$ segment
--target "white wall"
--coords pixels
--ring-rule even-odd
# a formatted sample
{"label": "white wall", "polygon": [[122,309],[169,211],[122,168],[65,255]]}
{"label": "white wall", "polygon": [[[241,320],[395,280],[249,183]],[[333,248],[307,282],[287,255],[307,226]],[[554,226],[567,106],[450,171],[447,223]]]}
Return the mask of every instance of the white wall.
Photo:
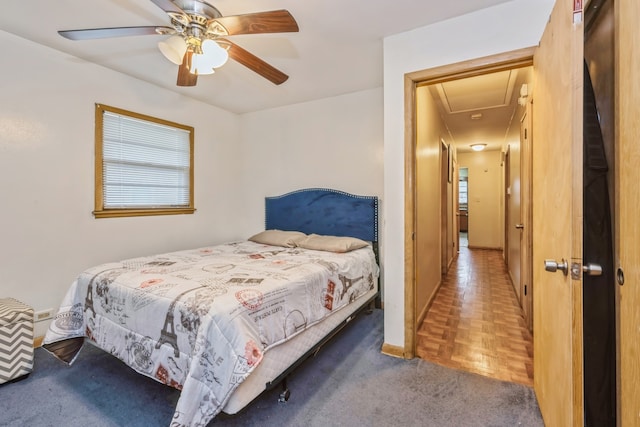
{"label": "white wall", "polygon": [[382,238],[385,243],[383,258],[385,262],[384,274],[385,290],[385,344],[404,348],[404,193],[404,130],[405,122],[404,99],[404,75],[408,73],[518,49],[537,45],[548,19],[554,0],[515,0],[510,2],[400,34],[384,38],[384,157],[385,161],[384,190],[385,199],[384,208],[385,221]]}
{"label": "white wall", "polygon": [[311,187],[332,188],[356,194],[382,196],[383,182],[383,172],[382,87],[315,101],[244,114],[242,118],[242,166],[238,175],[243,180],[242,184],[245,202],[243,223],[246,235],[264,229],[264,197],[277,195],[302,188]]}
{"label": "white wall", "polygon": [[[0,49],[6,59],[0,71],[0,297],[15,297],[39,310],[57,307],[70,284],[82,270],[95,264],[124,258],[206,245],[241,237],[239,220],[235,213],[243,197],[237,171],[240,167],[239,133],[240,117],[98,66],[91,64],[0,31]],[[195,127],[195,214],[151,217],[95,219],[91,213],[94,206],[94,106],[96,102],[126,109]],[[44,325],[37,324],[36,335],[44,333]]]}

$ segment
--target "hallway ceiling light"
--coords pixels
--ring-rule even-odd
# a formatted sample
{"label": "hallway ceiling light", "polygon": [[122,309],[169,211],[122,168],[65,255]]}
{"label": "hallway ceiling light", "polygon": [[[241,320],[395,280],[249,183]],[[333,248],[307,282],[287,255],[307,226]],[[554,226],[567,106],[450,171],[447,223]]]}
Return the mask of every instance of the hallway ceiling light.
{"label": "hallway ceiling light", "polygon": [[471,144],[470,147],[475,151],[480,151],[484,150],[487,144],[482,143],[479,143],[475,144]]}

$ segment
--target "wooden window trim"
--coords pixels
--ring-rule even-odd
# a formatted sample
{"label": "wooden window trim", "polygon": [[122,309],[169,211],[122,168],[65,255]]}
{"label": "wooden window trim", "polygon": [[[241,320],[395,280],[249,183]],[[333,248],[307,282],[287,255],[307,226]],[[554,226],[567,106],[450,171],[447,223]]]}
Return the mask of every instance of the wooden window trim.
{"label": "wooden window trim", "polygon": [[[95,198],[95,204],[93,214],[95,218],[128,217],[165,215],[192,214],[196,211],[194,204],[194,131],[193,127],[122,109],[95,103],[95,186],[94,190]],[[120,208],[116,209],[108,208],[104,209],[103,178],[103,114],[105,111],[134,118],[164,125],[185,130],[189,132],[190,155],[189,186],[189,205],[184,207],[176,208],[158,207],[160,208]]]}

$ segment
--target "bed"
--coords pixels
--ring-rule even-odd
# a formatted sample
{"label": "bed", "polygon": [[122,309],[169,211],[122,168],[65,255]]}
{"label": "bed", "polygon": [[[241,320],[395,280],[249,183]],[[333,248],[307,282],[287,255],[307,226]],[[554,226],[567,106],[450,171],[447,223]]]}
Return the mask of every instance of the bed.
{"label": "bed", "polygon": [[315,351],[360,312],[372,306],[379,298],[377,249],[378,241],[378,201],[376,197],[359,196],[335,190],[314,188],[265,198],[265,230],[243,241],[108,263],[85,270],[71,285],[44,339],[44,348],[71,365],[86,340],[119,358],[137,372],[181,390],[171,426],[204,426],[221,411],[230,414],[237,413],[266,389],[284,383],[281,400],[287,400],[286,378],[298,364]]}

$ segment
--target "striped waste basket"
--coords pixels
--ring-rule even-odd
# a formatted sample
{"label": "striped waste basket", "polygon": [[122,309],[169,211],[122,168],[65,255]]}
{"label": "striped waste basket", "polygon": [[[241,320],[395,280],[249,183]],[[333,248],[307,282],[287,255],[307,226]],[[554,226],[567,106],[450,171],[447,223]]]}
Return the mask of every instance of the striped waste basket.
{"label": "striped waste basket", "polygon": [[0,300],[0,384],[8,382],[27,375],[32,372],[33,366],[33,343],[34,313],[32,308],[12,298],[4,298]]}

